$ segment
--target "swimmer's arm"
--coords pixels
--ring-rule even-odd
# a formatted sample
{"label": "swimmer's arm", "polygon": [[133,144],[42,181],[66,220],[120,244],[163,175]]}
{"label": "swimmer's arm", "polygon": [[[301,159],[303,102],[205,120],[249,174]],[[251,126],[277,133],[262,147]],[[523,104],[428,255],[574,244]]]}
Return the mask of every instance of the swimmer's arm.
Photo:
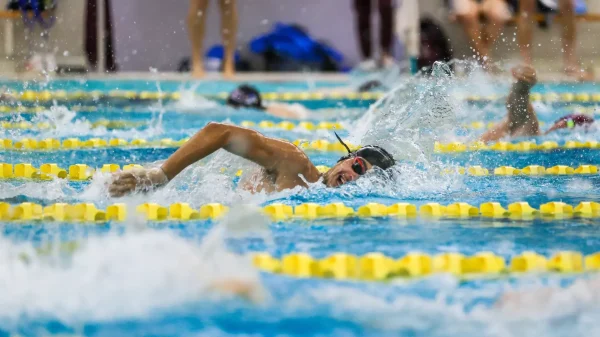
{"label": "swimmer's arm", "polygon": [[517,81],[512,87],[506,102],[506,106],[508,113],[509,120],[513,123],[517,123],[521,121],[526,121],[533,113],[533,117],[537,118],[529,101],[529,95],[530,93],[529,86],[521,81]]}
{"label": "swimmer's arm", "polygon": [[299,111],[303,108],[297,107],[291,107],[290,105],[278,103],[270,103],[265,108],[267,113],[274,116],[286,119],[302,119],[308,117],[308,111]]}
{"label": "swimmer's arm", "polygon": [[535,70],[529,67],[522,68],[513,70],[513,75],[516,79],[516,81],[512,86],[506,103],[506,107],[508,112],[508,129],[513,131],[524,127],[527,127],[526,133],[521,135],[534,134],[539,134],[539,125],[537,116],[529,100],[530,91],[537,81]]}
{"label": "swimmer's arm", "polygon": [[558,121],[543,134],[547,134],[559,129],[562,129],[567,128],[567,121],[565,120],[562,120]]}
{"label": "swimmer's arm", "polygon": [[508,121],[506,120],[502,120],[504,121],[498,123],[491,128],[482,135],[479,140],[485,143],[494,142],[498,141],[504,137],[508,134]]}
{"label": "swimmer's arm", "polygon": [[199,131],[188,141],[166,160],[161,167],[169,180],[178,175],[183,169],[220,149],[224,149],[229,152],[249,160],[269,170],[276,170],[282,162],[290,163],[299,162],[303,163],[309,159],[295,146],[288,142],[266,137],[258,132],[252,130],[231,125],[216,123],[210,123]]}

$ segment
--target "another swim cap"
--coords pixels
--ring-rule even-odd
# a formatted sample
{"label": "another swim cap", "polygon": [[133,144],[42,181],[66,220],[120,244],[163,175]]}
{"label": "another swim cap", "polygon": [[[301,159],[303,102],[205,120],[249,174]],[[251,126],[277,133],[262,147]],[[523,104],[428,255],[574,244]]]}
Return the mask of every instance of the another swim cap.
{"label": "another swim cap", "polygon": [[364,83],[359,86],[358,89],[359,92],[366,92],[378,89],[384,89],[383,86],[383,84],[378,80],[372,80]]}
{"label": "another swim cap", "polygon": [[248,85],[244,84],[232,91],[227,99],[226,104],[235,108],[242,107],[260,109],[265,109],[262,105],[261,97],[259,91],[255,87]]}
{"label": "another swim cap", "polygon": [[389,168],[395,165],[395,161],[390,153],[381,147],[374,145],[367,145],[363,147],[356,151],[351,151],[345,143],[341,139],[338,134],[334,132],[336,136],[342,145],[348,150],[349,154],[340,158],[338,162],[354,157],[361,157],[368,161],[371,165],[376,166],[384,170]]}
{"label": "another swim cap", "polygon": [[572,128],[576,126],[582,126],[590,124],[592,124],[594,121],[593,117],[582,114],[571,114],[562,117],[555,122],[555,123],[566,122],[567,128]]}

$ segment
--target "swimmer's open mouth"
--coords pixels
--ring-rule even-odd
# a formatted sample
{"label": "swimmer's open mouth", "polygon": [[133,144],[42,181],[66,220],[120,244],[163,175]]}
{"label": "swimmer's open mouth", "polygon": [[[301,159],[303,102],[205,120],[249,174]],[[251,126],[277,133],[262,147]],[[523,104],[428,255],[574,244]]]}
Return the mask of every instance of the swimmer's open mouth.
{"label": "swimmer's open mouth", "polygon": [[348,181],[342,176],[344,175],[340,173],[340,174],[337,180],[339,184],[340,185],[344,184]]}

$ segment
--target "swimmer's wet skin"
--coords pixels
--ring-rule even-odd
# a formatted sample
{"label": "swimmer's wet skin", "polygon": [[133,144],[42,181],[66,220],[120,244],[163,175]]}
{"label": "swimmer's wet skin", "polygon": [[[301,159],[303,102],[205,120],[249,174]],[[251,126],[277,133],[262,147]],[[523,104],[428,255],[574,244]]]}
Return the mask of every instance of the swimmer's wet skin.
{"label": "swimmer's wet skin", "polygon": [[307,114],[306,109],[298,110],[298,107],[292,109],[288,104],[269,103],[268,105],[264,105],[259,91],[254,86],[243,84],[232,91],[226,100],[226,105],[235,108],[244,108],[264,111],[269,114],[277,117],[291,119],[299,119],[306,118]]}
{"label": "swimmer's wet skin", "polygon": [[321,174],[303,151],[288,141],[267,137],[256,131],[240,127],[212,122],[203,128],[166,160],[160,168],[146,169],[115,173],[108,190],[111,196],[118,197],[137,191],[148,191],[166,184],[188,166],[221,149],[254,162],[262,167],[257,185],[247,188],[255,192],[274,192],[299,186],[307,187],[306,182],[314,183],[323,178],[323,183],[329,187],[336,187],[359,178],[375,165],[384,170],[394,165],[395,161],[388,152],[378,146],[366,146],[341,158],[327,173]]}
{"label": "swimmer's wet skin", "polygon": [[582,115],[567,115],[555,122],[553,126],[544,133],[540,131],[538,118],[530,102],[529,96],[531,89],[537,82],[537,75],[535,69],[530,66],[520,66],[512,69],[512,75],[516,80],[511,89],[506,103],[507,115],[506,119],[499,123],[480,137],[480,140],[487,143],[497,141],[506,136],[514,137],[525,136],[535,136],[543,134],[547,134],[558,129],[571,128],[578,126],[586,126],[592,124],[594,120],[591,117]]}

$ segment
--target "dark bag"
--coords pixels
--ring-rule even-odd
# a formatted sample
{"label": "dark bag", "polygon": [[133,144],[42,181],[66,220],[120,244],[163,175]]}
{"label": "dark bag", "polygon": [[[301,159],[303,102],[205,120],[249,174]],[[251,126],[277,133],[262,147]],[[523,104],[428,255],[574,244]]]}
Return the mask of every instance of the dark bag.
{"label": "dark bag", "polygon": [[250,50],[263,58],[266,71],[302,71],[306,70],[329,71],[339,71],[340,66],[343,62],[343,57],[340,53],[325,42],[313,39],[308,33],[306,29],[298,25],[292,24],[292,25],[277,23],[272,31],[268,33],[257,37],[250,42]]}
{"label": "dark bag", "polygon": [[447,37],[441,26],[432,19],[427,17],[420,20],[420,51],[417,63],[418,69],[425,69],[430,70],[433,65],[436,61],[448,62],[452,60],[453,56],[451,47]]}

